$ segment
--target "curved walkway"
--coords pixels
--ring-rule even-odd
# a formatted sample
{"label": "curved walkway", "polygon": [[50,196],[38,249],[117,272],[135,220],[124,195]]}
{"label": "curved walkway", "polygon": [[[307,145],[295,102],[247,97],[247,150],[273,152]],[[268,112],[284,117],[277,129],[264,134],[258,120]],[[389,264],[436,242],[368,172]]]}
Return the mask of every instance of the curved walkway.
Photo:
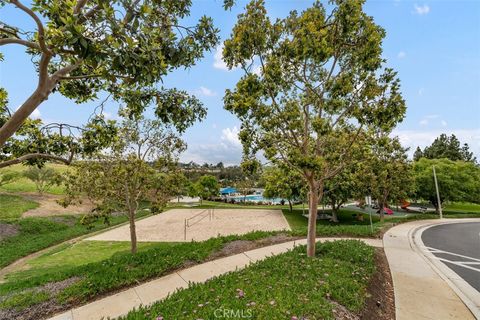
{"label": "curved walkway", "polygon": [[419,220],[401,224],[392,228],[385,233],[383,240],[384,248],[390,268],[394,287],[396,315],[396,320],[425,319],[459,319],[466,320],[475,318],[467,306],[468,301],[462,301],[464,297],[460,290],[430,261],[422,250],[423,244],[415,242],[417,232],[423,228],[437,224],[474,221],[479,221],[479,219],[446,219],[442,220]]}
{"label": "curved walkway", "polygon": [[[284,253],[298,245],[305,245],[307,240],[303,239],[251,250],[238,254],[200,264],[162,277],[85,305],[75,308],[49,319],[52,320],[94,320],[108,317],[113,318],[127,314],[129,311],[142,305],[148,305],[163,298],[179,289],[188,287],[189,283],[200,283],[216,276],[243,268],[254,262],[261,260],[273,255]],[[382,247],[382,241],[378,239],[358,239],[369,245],[377,247]],[[331,241],[350,238],[320,238],[316,241]]]}

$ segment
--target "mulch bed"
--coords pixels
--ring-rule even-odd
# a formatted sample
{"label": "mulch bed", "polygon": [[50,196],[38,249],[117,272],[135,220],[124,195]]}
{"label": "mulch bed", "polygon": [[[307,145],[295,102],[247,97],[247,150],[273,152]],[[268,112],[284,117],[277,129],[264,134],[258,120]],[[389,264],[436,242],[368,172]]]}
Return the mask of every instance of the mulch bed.
{"label": "mulch bed", "polygon": [[393,284],[387,259],[382,248],[377,248],[375,254],[376,271],[370,280],[367,290],[367,300],[364,309],[360,315],[360,319],[371,320],[371,319],[382,320],[395,320],[395,306]]}

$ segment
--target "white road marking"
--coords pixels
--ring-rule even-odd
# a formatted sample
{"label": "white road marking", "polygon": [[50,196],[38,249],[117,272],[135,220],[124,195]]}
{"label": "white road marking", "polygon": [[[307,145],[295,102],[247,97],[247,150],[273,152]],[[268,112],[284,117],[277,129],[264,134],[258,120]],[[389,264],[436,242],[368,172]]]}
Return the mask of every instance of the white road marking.
{"label": "white road marking", "polygon": [[478,262],[480,262],[480,259],[479,259],[472,257],[446,251],[431,247],[425,247],[427,250],[433,253],[443,253],[460,257],[464,258]]}
{"label": "white road marking", "polygon": [[[441,261],[450,263],[461,267],[475,271],[480,273],[480,269],[472,267],[472,265],[480,265],[480,259],[451,252],[442,250],[436,248],[430,247],[425,246],[424,248],[428,250],[429,252],[433,254],[434,258]],[[435,253],[449,255],[463,258],[468,259],[473,261],[468,261],[448,260],[450,259],[435,256]]]}
{"label": "white road marking", "polygon": [[467,269],[469,269],[480,273],[480,269],[478,269],[468,266],[470,265],[465,265],[464,263],[455,261],[450,261],[450,260],[437,257],[434,257],[437,259],[441,261],[447,262],[458,266],[463,267]]}

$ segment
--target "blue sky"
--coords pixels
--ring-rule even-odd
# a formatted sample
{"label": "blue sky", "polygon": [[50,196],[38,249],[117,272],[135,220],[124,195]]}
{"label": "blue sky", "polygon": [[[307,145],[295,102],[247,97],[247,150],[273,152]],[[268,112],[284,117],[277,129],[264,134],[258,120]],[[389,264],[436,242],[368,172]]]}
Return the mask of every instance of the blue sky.
{"label": "blue sky", "polygon": [[[388,32],[384,42],[384,56],[388,61],[388,65],[398,71],[402,84],[402,90],[408,109],[406,118],[393,132],[400,137],[403,144],[408,147],[425,146],[441,133],[455,133],[461,141],[469,143],[476,156],[480,159],[480,1],[415,1],[393,0],[376,1],[369,0],[364,9]],[[242,74],[240,70],[228,71],[220,58],[219,50],[206,53],[205,57],[195,66],[187,70],[179,70],[168,76],[163,83],[167,87],[176,87],[196,94],[208,109],[208,117],[201,123],[197,123],[183,135],[190,148],[180,157],[182,161],[239,163],[241,159],[241,148],[236,135],[240,124],[235,117],[223,109],[222,99],[225,89],[233,87]],[[0,49],[5,55],[5,61],[0,64],[0,85],[8,90],[11,109],[17,108],[35,88],[37,79],[32,65],[22,46],[5,46]],[[57,121],[79,124],[84,122],[98,103],[93,102],[79,105],[54,93],[34,114],[46,122]],[[204,14],[211,16],[221,31],[221,39],[227,38],[238,14],[243,11],[246,1],[237,1],[237,5],[229,12],[222,9],[222,0],[193,0],[192,15],[186,22],[191,23]],[[301,10],[311,5],[312,1],[296,0],[266,0],[268,12],[273,18],[286,16],[291,9]],[[33,29],[33,23],[22,13],[9,5],[0,10],[0,21]],[[108,105],[106,111],[110,117],[115,118],[116,105]]]}

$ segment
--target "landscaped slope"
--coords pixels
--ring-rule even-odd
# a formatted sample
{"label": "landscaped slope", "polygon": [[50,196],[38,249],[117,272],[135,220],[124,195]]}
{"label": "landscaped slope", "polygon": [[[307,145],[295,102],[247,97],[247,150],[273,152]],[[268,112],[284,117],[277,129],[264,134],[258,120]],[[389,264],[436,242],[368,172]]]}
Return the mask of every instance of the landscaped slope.
{"label": "landscaped slope", "polygon": [[374,249],[359,241],[346,240],[321,244],[317,244],[317,254],[315,258],[307,258],[304,246],[297,247],[293,251],[261,261],[241,271],[226,274],[202,284],[198,284],[175,293],[163,301],[155,303],[153,306],[130,312],[124,319],[132,320],[141,319],[211,319],[220,316],[238,319],[244,317],[255,319],[335,319],[335,314],[342,318],[351,313],[358,314],[364,305],[368,282],[375,269],[374,262]]}

